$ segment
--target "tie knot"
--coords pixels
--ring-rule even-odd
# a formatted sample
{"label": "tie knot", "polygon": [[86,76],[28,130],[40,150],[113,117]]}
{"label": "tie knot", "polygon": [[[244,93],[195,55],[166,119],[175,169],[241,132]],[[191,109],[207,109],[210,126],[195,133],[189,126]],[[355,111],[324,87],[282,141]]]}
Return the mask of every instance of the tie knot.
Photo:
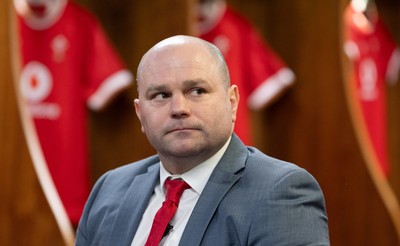
{"label": "tie knot", "polygon": [[166,200],[170,200],[174,202],[175,204],[179,204],[179,201],[182,194],[184,190],[190,188],[190,187],[184,180],[180,179],[167,179],[164,185],[166,189]]}

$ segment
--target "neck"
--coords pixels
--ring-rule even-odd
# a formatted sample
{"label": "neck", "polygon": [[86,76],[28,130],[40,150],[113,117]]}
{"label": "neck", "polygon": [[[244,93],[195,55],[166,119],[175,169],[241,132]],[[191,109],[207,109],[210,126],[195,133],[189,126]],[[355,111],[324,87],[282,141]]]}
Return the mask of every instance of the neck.
{"label": "neck", "polygon": [[190,170],[199,165],[205,161],[213,155],[204,155],[197,157],[178,157],[174,156],[174,157],[162,155],[163,154],[159,154],[160,161],[162,162],[165,169],[171,174],[182,174],[189,171]]}
{"label": "neck", "polygon": [[190,154],[183,156],[174,155],[170,153],[162,153],[158,152],[159,158],[163,165],[166,170],[171,174],[175,175],[179,175],[189,171],[195,167],[214,157],[219,153],[219,158],[221,158],[223,154],[228,147],[231,140],[230,136],[226,141],[217,145],[212,148],[207,148],[195,153]]}

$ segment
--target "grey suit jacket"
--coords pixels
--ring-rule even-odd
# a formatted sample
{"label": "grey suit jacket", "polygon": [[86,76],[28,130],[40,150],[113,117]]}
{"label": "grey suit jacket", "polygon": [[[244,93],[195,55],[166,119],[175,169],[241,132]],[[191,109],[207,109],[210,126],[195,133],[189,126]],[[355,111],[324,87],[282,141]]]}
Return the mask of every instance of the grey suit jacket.
{"label": "grey suit jacket", "polygon": [[[309,173],[295,165],[269,157],[252,147],[245,147],[237,137],[233,135],[230,145],[213,172],[202,193],[192,213],[181,238],[180,245],[220,245],[329,245],[328,226],[323,195],[317,182]],[[110,171],[102,176],[96,183],[86,204],[77,232],[76,245],[130,245],[159,177],[159,160],[157,156],[153,156],[146,159]]]}

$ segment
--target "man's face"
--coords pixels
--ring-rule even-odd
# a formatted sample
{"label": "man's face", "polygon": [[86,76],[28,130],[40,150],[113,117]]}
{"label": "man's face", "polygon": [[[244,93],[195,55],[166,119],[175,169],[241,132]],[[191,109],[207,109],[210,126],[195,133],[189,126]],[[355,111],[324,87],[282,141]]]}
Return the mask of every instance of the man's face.
{"label": "man's face", "polygon": [[139,99],[135,101],[136,112],[142,124],[142,130],[147,136],[150,142],[162,157],[185,157],[202,156],[205,160],[221,148],[231,134],[236,116],[238,97],[237,87],[233,86],[228,89],[222,80],[216,61],[202,45],[184,45],[163,48],[148,55],[138,76]]}

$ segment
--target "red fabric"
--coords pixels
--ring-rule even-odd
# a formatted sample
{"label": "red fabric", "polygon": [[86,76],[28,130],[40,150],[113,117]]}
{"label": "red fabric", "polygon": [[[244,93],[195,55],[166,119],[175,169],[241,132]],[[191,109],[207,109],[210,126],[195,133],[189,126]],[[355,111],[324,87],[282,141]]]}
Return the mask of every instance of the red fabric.
{"label": "red fabric", "polygon": [[235,124],[235,132],[241,139],[244,143],[249,145],[253,143],[251,134],[250,115],[248,104],[248,99],[250,95],[270,77],[281,69],[286,67],[286,64],[280,59],[260,36],[257,30],[245,18],[235,11],[229,5],[227,8],[220,22],[210,31],[199,36],[201,38],[214,44],[220,49],[224,56],[230,72],[232,84],[236,84],[239,88],[240,98],[237,116],[237,120]]}
{"label": "red fabric", "polygon": [[170,178],[165,181],[166,198],[161,207],[158,211],[155,216],[149,236],[145,245],[148,246],[158,246],[165,232],[169,222],[173,217],[178,207],[180,198],[184,190],[191,187],[184,181],[180,179],[171,180]]}
{"label": "red fabric", "polygon": [[389,65],[395,54],[396,48],[395,43],[379,18],[372,20],[366,25],[360,20],[365,20],[363,13],[357,12],[349,5],[345,13],[345,31],[346,35],[345,50],[353,64],[353,75],[355,79],[356,94],[352,96],[360,106],[362,113],[362,119],[367,131],[369,143],[372,147],[380,169],[386,176],[389,172],[390,167],[389,162],[388,139],[388,127],[386,107],[386,86],[385,82],[387,74],[394,73],[389,70]]}
{"label": "red fabric", "polygon": [[96,19],[88,12],[69,1],[61,18],[51,26],[42,30],[35,30],[29,27],[21,16],[18,17],[23,63],[20,82],[24,96],[29,106],[48,167],[65,208],[72,222],[77,225],[90,190],[88,154],[87,123],[87,100],[105,81],[108,77],[124,69],[122,62],[107,39]]}

